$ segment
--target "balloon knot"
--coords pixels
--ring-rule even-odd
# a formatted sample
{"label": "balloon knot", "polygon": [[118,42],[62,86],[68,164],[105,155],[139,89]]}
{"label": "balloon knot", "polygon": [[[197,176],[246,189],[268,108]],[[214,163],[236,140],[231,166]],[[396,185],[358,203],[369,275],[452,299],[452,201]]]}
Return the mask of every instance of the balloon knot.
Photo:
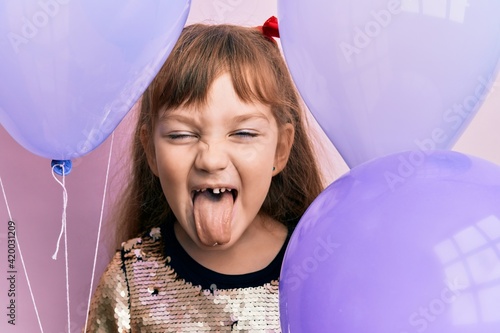
{"label": "balloon knot", "polygon": [[51,166],[54,171],[57,175],[62,176],[68,175],[71,171],[72,167],[72,163],[71,160],[52,160],[51,162]]}

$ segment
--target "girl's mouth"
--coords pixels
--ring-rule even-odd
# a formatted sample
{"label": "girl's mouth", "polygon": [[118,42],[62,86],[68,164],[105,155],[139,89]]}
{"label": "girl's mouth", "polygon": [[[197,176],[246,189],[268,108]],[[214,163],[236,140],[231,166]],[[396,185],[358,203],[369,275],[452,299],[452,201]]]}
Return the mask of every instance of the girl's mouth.
{"label": "girl's mouth", "polygon": [[221,197],[222,194],[226,192],[230,192],[232,194],[233,200],[234,201],[235,201],[238,193],[238,191],[232,188],[224,187],[219,187],[215,188],[205,188],[194,190],[192,194],[192,199],[194,203],[194,201],[196,196],[202,193],[210,194],[213,199],[216,200]]}

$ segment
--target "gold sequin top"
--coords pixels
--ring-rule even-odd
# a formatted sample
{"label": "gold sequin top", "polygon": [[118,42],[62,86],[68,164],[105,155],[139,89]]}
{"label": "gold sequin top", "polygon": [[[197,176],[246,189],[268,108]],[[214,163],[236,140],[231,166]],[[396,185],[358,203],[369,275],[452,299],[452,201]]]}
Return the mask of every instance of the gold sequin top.
{"label": "gold sequin top", "polygon": [[122,249],[116,254],[104,273],[93,297],[87,328],[87,332],[97,333],[162,332],[280,332],[278,286],[278,278],[257,286],[225,289],[212,285],[208,290],[188,282],[179,276],[172,266],[173,261],[170,253],[166,252],[160,228],[153,228],[147,237],[136,238],[122,244]]}

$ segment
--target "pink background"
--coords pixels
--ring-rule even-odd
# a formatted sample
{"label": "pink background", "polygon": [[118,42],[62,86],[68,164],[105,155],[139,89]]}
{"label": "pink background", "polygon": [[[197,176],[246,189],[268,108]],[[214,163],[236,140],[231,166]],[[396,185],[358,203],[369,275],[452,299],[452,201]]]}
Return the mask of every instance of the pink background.
{"label": "pink background", "polygon": [[[4,129],[0,126],[0,174],[13,218],[16,222],[19,240],[42,326],[44,332],[57,333],[69,332],[67,328],[66,286],[64,249],[63,239],[57,260],[52,259],[61,227],[62,201],[62,190],[51,175],[49,160],[34,155],[17,144]],[[105,143],[88,155],[73,161],[74,165],[72,172],[66,179],[69,200],[67,214],[71,320],[71,332],[80,332],[85,320],[99,220],[103,195],[108,157],[111,142],[109,138]],[[16,259],[16,326],[7,324],[8,289],[7,276],[7,225],[9,217],[3,198],[0,193],[0,319],[0,332],[40,332],[39,326],[18,252]],[[500,132],[498,128],[500,121],[500,79],[474,120],[457,144],[455,150],[481,157],[500,164]],[[261,25],[270,15],[276,15],[276,1],[193,0],[189,23],[202,21],[217,23],[227,22],[244,25]],[[133,114],[129,114],[115,132],[110,174],[104,213],[106,217],[122,183],[123,171],[127,164],[129,138],[132,132]],[[323,142],[324,150],[319,152],[328,180],[332,181],[348,169],[323,133],[317,132],[318,141]],[[111,254],[106,241],[112,238],[112,227],[105,224],[102,230],[94,288]]]}

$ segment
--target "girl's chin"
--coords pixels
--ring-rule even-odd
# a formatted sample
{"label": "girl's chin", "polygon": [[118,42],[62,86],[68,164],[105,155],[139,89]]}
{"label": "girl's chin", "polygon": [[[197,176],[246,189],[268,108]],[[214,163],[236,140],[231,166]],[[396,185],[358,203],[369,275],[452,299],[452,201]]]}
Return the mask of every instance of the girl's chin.
{"label": "girl's chin", "polygon": [[200,245],[202,246],[204,250],[209,251],[217,251],[224,250],[228,249],[231,245],[229,243],[221,245],[217,244],[215,244],[210,246],[204,245]]}
{"label": "girl's chin", "polygon": [[196,240],[197,245],[201,248],[206,249],[204,250],[209,250],[226,249],[232,246],[234,242],[234,237],[232,234],[229,240],[223,243],[220,243],[216,241],[212,242],[204,242],[198,237]]}

